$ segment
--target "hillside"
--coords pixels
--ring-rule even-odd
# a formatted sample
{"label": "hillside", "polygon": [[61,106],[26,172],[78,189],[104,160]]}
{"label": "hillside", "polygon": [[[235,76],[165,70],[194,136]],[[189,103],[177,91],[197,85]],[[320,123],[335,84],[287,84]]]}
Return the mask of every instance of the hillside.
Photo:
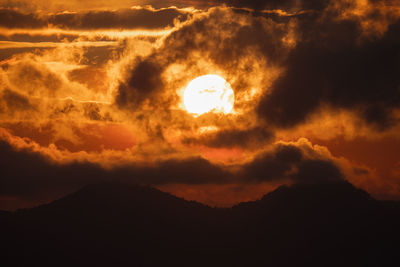
{"label": "hillside", "polygon": [[8,266],[25,266],[33,264],[44,266],[395,266],[400,263],[397,254],[398,250],[400,211],[398,203],[377,201],[361,190],[346,182],[307,184],[280,187],[257,201],[240,204],[229,209],[212,208],[195,202],[187,201],[149,187],[145,187],[110,183],[87,186],[72,194],[46,205],[31,209],[21,210],[13,213],[1,212],[1,234],[6,244],[2,260]]}

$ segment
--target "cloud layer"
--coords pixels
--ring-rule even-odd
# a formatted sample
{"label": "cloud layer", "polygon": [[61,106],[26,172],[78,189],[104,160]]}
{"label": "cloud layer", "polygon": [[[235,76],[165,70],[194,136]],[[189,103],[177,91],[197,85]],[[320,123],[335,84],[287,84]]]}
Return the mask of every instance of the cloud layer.
{"label": "cloud layer", "polygon": [[130,163],[109,169],[97,164],[84,160],[61,164],[54,162],[35,148],[20,140],[20,148],[15,148],[3,139],[0,144],[1,167],[3,171],[3,176],[0,183],[1,187],[0,194],[1,198],[19,198],[34,201],[43,201],[54,195],[60,195],[91,183],[114,181],[158,186],[168,184],[198,185],[211,184],[255,184],[268,181],[274,181],[304,183],[311,183],[345,179],[339,165],[330,155],[326,155],[315,149],[306,140],[301,140],[297,143],[286,144],[282,143],[275,144],[267,151],[262,152],[249,162],[241,166],[227,166],[213,163],[200,157],[179,159],[172,159],[145,164]]}
{"label": "cloud layer", "polygon": [[400,21],[398,17],[387,27],[386,31],[378,36],[366,36],[360,24],[362,19],[368,19],[380,12],[375,10],[360,18],[354,16],[338,17],[338,13],[343,11],[332,7],[320,15],[307,17],[300,20],[298,31],[299,40],[296,48],[292,50],[285,63],[285,72],[274,83],[271,89],[260,102],[258,109],[258,114],[269,122],[281,127],[289,127],[304,122],[310,114],[316,112],[325,105],[331,106],[335,109],[348,109],[355,112],[368,123],[380,129],[390,127],[398,123],[398,117],[394,116],[400,105],[399,86],[400,82],[398,74],[400,68],[398,60],[398,48],[400,44]]}
{"label": "cloud layer", "polygon": [[[379,195],[400,196],[399,177],[395,171],[385,179],[377,171],[381,167],[346,158],[341,154],[332,155],[324,146],[313,145],[303,137],[332,145],[340,138],[356,142],[360,137],[378,141],[385,138],[399,139],[400,97],[399,62],[400,32],[400,6],[393,1],[287,1],[149,1],[154,7],[130,7],[126,1],[117,1],[111,10],[105,0],[91,9],[87,1],[73,1],[64,8],[56,1],[51,1],[48,9],[39,8],[40,1],[5,3],[0,10],[0,100],[1,154],[3,169],[0,197],[9,201],[46,201],[87,183],[116,179],[159,186],[242,186],[347,179]],[[181,101],[185,87],[193,78],[210,73],[222,76],[230,83],[235,93],[234,113],[226,115],[210,113],[195,117],[187,113]]]}
{"label": "cloud layer", "polygon": [[147,8],[138,8],[122,9],[115,11],[107,11],[109,10],[100,11],[63,12],[49,15],[37,13],[25,13],[15,9],[10,9],[4,8],[0,9],[0,27],[9,28],[27,28],[31,29],[53,27],[64,29],[77,29],[82,30],[105,29],[152,29],[163,28],[169,26],[173,26],[175,20],[179,21],[179,19],[185,20],[189,13],[175,8],[169,8],[158,10]]}

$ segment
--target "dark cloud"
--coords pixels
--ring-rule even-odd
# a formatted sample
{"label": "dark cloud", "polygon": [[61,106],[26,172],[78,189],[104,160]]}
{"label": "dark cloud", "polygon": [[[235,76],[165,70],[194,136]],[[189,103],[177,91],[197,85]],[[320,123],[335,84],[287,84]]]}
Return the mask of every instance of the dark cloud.
{"label": "dark cloud", "polygon": [[229,6],[242,7],[247,8],[251,8],[256,10],[271,9],[294,10],[303,10],[305,9],[320,10],[326,7],[330,0],[271,0],[247,0],[249,1],[241,0],[219,0],[219,2],[226,4]]}
{"label": "dark cloud", "polygon": [[307,160],[298,165],[298,169],[296,174],[292,176],[295,182],[306,183],[316,183],[330,181],[335,181],[343,179],[343,175],[336,165],[329,161],[321,160]]}
{"label": "dark cloud", "polygon": [[27,149],[17,150],[2,140],[0,146],[0,197],[10,197],[40,201],[51,196],[55,198],[87,184],[109,181],[115,181],[149,185],[176,184],[238,184],[255,183],[267,181],[291,180],[295,182],[321,182],[342,179],[342,175],[337,166],[328,160],[309,159],[301,149],[293,145],[278,145],[271,151],[258,156],[251,162],[247,164],[238,172],[231,172],[202,158],[171,159],[157,162],[151,165],[145,166],[130,164],[110,169],[105,169],[96,164],[85,162],[77,162],[65,164],[58,164],[50,161],[40,154]]}
{"label": "dark cloud", "polygon": [[1,93],[1,99],[3,103],[2,104],[7,107],[8,112],[12,113],[17,110],[28,110],[33,108],[28,98],[20,94],[9,89],[4,89]]}
{"label": "dark cloud", "polygon": [[153,1],[149,1],[151,5],[159,7],[173,5],[181,7],[192,6],[199,8],[207,8],[224,4],[231,7],[245,8],[249,8],[257,10],[270,9],[296,10],[303,9],[310,9],[319,10],[324,8],[329,2],[329,0],[203,0],[175,0],[165,1],[155,0]]}
{"label": "dark cloud", "polygon": [[121,83],[118,89],[118,94],[116,97],[116,102],[118,106],[123,107],[130,107],[137,108],[143,101],[147,100],[157,92],[160,92],[163,88],[163,82],[161,77],[162,69],[160,65],[154,62],[150,59],[143,60],[139,59],[128,79],[126,83]]}
{"label": "dark cloud", "polygon": [[71,188],[75,188],[87,183],[99,181],[104,178],[104,173],[101,168],[93,164],[75,163],[64,165],[59,165],[51,162],[39,153],[36,153],[29,150],[16,150],[7,143],[1,140],[0,145],[0,164],[1,168],[0,191],[0,195],[14,195],[28,198],[33,197],[40,197],[41,193],[44,196],[52,191],[63,190]]}
{"label": "dark cloud", "polygon": [[37,14],[29,13],[25,14],[17,11],[18,10],[10,9],[0,8],[0,25],[1,27],[10,28],[41,28],[47,26],[46,22],[40,18]]}
{"label": "dark cloud", "polygon": [[84,52],[82,58],[79,63],[83,65],[97,66],[105,64],[112,58],[114,57],[118,57],[122,54],[124,49],[124,45],[110,45],[108,46],[104,46],[96,47],[94,46],[90,47],[86,47],[84,48]]}
{"label": "dark cloud", "polygon": [[[253,65],[255,60],[264,60],[271,65],[278,64],[287,53],[288,49],[283,40],[288,30],[284,26],[266,18],[239,15],[226,8],[219,9],[217,8],[198,18],[170,34],[164,41],[162,46],[145,58],[138,59],[126,76],[126,81],[122,81],[117,94],[116,103],[122,107],[138,108],[139,104],[145,100],[160,101],[158,92],[165,91],[162,75],[167,68],[174,64],[183,64],[186,72],[181,74],[181,78],[190,73],[195,73],[190,78],[194,75],[208,74],[210,70],[199,67],[198,62],[199,57],[222,70],[232,72],[232,76],[239,77],[237,84],[232,84],[236,93],[248,89],[248,84],[245,80],[246,72],[254,74],[255,70]],[[240,20],[246,20],[245,24]]]}
{"label": "dark cloud", "polygon": [[24,13],[14,9],[0,8],[0,26],[7,28],[45,28],[50,25],[66,29],[84,29],[88,30],[101,29],[152,29],[163,28],[169,26],[173,26],[175,19],[184,20],[188,18],[188,13],[179,10],[175,8],[169,8],[158,10],[144,9],[122,9],[114,11],[92,11],[68,13],[59,13],[52,15],[47,15],[31,13]]}
{"label": "dark cloud", "polygon": [[138,183],[161,184],[177,183],[184,184],[217,184],[234,182],[233,175],[216,165],[214,165],[208,161],[202,158],[189,158],[182,160],[170,160],[159,162],[155,167],[137,168],[137,177],[140,179]]}
{"label": "dark cloud", "polygon": [[281,145],[276,148],[276,150],[271,152],[266,152],[262,154],[257,156],[253,161],[247,164],[244,168],[242,175],[254,180],[259,181],[278,180],[288,176],[290,171],[293,171],[295,166],[303,160],[303,156],[302,151],[298,148],[294,146],[288,145]]}
{"label": "dark cloud", "polygon": [[167,26],[173,26],[174,20],[179,18],[183,20],[187,19],[187,13],[182,12],[174,8],[169,8],[160,10],[138,9],[130,9],[114,11],[93,11],[82,13],[57,14],[48,18],[48,22],[60,28],[79,29],[86,29],[90,30],[95,29],[120,28],[124,29],[128,28],[144,28],[148,29],[163,28]]}
{"label": "dark cloud", "polygon": [[291,145],[278,145],[274,151],[264,153],[258,156],[251,162],[244,166],[243,171],[241,175],[247,179],[260,182],[286,179],[291,180],[297,183],[317,183],[329,181],[341,180],[344,178],[343,175],[337,166],[330,160],[315,159],[305,156],[303,151],[298,147]]}
{"label": "dark cloud", "polygon": [[165,41],[163,49],[167,53],[168,63],[172,63],[181,60],[186,59],[191,52],[196,51],[203,53],[214,63],[218,65],[223,66],[227,69],[237,67],[238,62],[244,58],[248,57],[250,53],[258,53],[269,61],[276,59],[278,55],[283,56],[286,50],[282,41],[282,39],[286,33],[286,29],[271,20],[249,16],[245,16],[248,23],[243,25],[238,19],[240,15],[230,13],[223,9],[215,9],[206,16],[201,18],[171,34]]}
{"label": "dark cloud", "polygon": [[184,139],[184,144],[203,144],[209,147],[222,148],[226,147],[231,148],[235,147],[250,148],[259,148],[261,144],[272,139],[274,135],[269,129],[261,127],[256,127],[248,129],[238,129],[220,130],[214,133],[204,134],[198,138],[188,138]]}
{"label": "dark cloud", "polygon": [[[283,68],[283,73],[267,90],[256,108],[258,115],[271,125],[281,127],[292,127],[306,121],[309,116],[328,106],[336,110],[346,109],[354,112],[378,130],[383,130],[397,123],[393,112],[400,107],[399,75],[400,19],[391,24],[383,35],[378,37],[365,37],[360,19],[354,16],[342,17],[343,12],[356,6],[339,0],[339,8],[327,7],[328,1],[282,1],[281,5],[299,5],[305,9],[314,9],[318,11],[301,14],[289,19],[284,23],[279,23],[271,19],[233,12],[229,12],[225,9],[215,9],[169,35],[165,40],[163,46],[134,66],[126,80],[121,83],[116,101],[119,106],[138,108],[143,101],[159,99],[158,92],[162,92],[162,74],[170,66],[175,63],[187,65],[187,70],[200,75],[202,70],[195,69],[197,58],[192,56],[195,52],[213,65],[232,73],[233,77],[240,77],[233,86],[237,94],[248,89],[245,77],[252,72],[252,66],[248,65],[239,72],[235,72],[249,57],[254,62],[266,61],[269,66]],[[287,37],[290,22],[293,22],[296,46],[290,50],[283,40]],[[254,7],[268,5],[277,9],[278,1],[254,1]],[[371,12],[368,17],[385,16],[380,11],[378,15]],[[229,4],[243,3],[235,0]],[[239,22],[245,17],[246,23]]]}
{"label": "dark cloud", "polygon": [[153,166],[145,166],[129,165],[121,167],[117,167],[111,170],[107,170],[95,164],[82,162],[78,163],[62,164],[53,163],[40,154],[27,150],[16,150],[7,143],[1,140],[0,145],[0,168],[1,172],[0,187],[0,196],[15,196],[29,199],[42,198],[46,198],[49,194],[64,193],[69,190],[73,190],[86,184],[95,183],[103,181],[119,181],[143,184],[158,184],[177,183],[190,184],[223,183],[228,182],[232,176],[227,172],[203,159],[199,158],[192,158],[181,160],[170,160],[157,163]]}
{"label": "dark cloud", "polygon": [[400,20],[398,20],[389,27],[382,37],[369,38],[363,37],[359,21],[354,18],[338,19],[335,12],[327,12],[320,16],[309,16],[302,19],[299,24],[299,33],[300,39],[296,47],[289,55],[284,64],[286,69],[282,76],[275,81],[271,88],[260,102],[258,109],[259,115],[270,123],[282,127],[290,127],[305,121],[310,114],[314,113],[324,104],[337,109],[345,109],[352,110],[359,114],[364,120],[380,129],[384,129],[394,124],[392,114],[393,110],[400,107],[400,74]]}

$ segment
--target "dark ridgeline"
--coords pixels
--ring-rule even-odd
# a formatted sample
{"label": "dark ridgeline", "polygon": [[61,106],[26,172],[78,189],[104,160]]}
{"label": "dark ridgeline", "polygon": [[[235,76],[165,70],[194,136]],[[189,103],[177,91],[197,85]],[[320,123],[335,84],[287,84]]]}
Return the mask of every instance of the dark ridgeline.
{"label": "dark ridgeline", "polygon": [[268,194],[258,201],[243,203],[229,209],[211,208],[195,202],[187,201],[148,187],[117,184],[100,184],[86,187],[75,193],[46,205],[13,213],[1,212],[1,266],[203,266],[400,266],[400,203],[378,201],[346,182],[330,182],[318,184],[301,184],[290,186],[283,186]]}

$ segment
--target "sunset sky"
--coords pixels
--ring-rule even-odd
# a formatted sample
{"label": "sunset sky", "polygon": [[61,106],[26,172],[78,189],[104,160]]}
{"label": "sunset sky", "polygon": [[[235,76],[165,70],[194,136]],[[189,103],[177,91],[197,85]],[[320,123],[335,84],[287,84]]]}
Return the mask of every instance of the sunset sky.
{"label": "sunset sky", "polygon": [[[150,185],[180,197],[214,206],[230,206],[243,201],[255,200],[283,184],[345,179],[379,199],[400,200],[400,3],[396,0],[259,0],[242,1],[238,0],[191,1],[91,0],[0,0],[0,209],[11,210],[45,203],[70,193],[87,184],[105,181],[118,181]],[[203,112],[194,112],[197,102],[201,108],[215,100],[205,88],[205,97],[194,94],[190,101],[185,100],[191,80],[210,74],[225,80],[220,92],[229,99]]]}

